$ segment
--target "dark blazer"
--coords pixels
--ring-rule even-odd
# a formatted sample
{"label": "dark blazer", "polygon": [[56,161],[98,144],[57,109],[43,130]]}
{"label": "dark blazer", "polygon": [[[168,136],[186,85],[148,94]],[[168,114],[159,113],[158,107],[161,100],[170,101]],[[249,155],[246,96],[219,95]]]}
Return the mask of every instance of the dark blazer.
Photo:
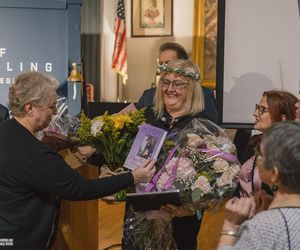
{"label": "dark blazer", "polygon": [[[215,123],[218,123],[218,114],[215,100],[213,90],[203,87],[202,88],[205,100],[205,107],[204,112],[210,119],[212,121]],[[136,105],[137,108],[140,109],[144,107],[148,107],[153,105],[153,100],[156,90],[156,88],[151,88],[144,91],[141,97]]]}
{"label": "dark blazer", "polygon": [[0,121],[3,120],[8,119],[9,117],[9,113],[7,108],[0,104]]}
{"label": "dark blazer", "polygon": [[[131,173],[113,176],[109,178],[101,178],[88,180],[84,178],[76,171],[67,165],[60,155],[34,137],[30,132],[14,119],[10,119],[0,122],[0,191],[0,239],[8,239],[12,238],[14,245],[13,249],[52,249],[52,240],[54,236],[57,223],[57,214],[59,207],[59,198],[63,198],[69,200],[84,200],[95,199],[112,194],[126,187],[133,185],[134,181],[133,177]],[[14,157],[17,151],[18,157]]]}

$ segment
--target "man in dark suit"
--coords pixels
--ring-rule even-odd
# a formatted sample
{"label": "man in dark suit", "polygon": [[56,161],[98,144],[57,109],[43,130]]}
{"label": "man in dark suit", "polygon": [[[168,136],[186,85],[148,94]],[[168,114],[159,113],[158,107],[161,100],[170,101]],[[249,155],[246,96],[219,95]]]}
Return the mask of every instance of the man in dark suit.
{"label": "man in dark suit", "polygon": [[9,118],[9,113],[7,108],[0,104],[0,121],[4,120]]}
{"label": "man in dark suit", "polygon": [[[188,55],[184,48],[180,44],[168,42],[161,45],[159,49],[159,63],[162,64],[167,63],[172,60],[177,59],[183,59],[188,60]],[[202,88],[205,100],[205,106],[204,113],[208,116],[216,123],[218,122],[218,116],[213,90],[203,87]],[[144,107],[148,107],[153,105],[153,99],[157,88],[151,88],[144,91],[136,106],[139,109]]]}

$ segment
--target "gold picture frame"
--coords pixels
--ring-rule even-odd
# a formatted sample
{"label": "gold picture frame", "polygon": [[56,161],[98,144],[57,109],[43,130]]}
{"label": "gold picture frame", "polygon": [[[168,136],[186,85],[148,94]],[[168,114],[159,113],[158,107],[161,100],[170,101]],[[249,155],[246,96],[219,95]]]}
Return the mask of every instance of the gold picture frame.
{"label": "gold picture frame", "polygon": [[173,0],[131,0],[131,37],[150,37],[173,36]]}
{"label": "gold picture frame", "polygon": [[201,85],[212,89],[216,89],[216,66],[217,44],[217,15],[218,11],[217,6],[217,0],[195,0],[194,5],[194,26],[193,45],[192,60],[200,66],[201,80]]}

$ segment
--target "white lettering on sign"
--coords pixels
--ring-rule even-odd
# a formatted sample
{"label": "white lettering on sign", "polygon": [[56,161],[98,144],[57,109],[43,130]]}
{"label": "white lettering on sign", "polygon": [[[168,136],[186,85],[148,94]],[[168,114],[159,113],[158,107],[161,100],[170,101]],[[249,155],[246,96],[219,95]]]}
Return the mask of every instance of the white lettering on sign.
{"label": "white lettering on sign", "polygon": [[[39,70],[47,72],[52,72],[53,70],[53,63],[47,61],[43,63],[40,62],[35,60],[33,61],[27,60],[23,60],[19,62],[15,61],[6,60],[4,61],[0,60],[0,74],[2,74],[0,78],[0,85],[6,84],[10,84],[14,82],[14,78],[10,78],[10,76],[4,76],[5,72],[9,73],[13,72],[13,74],[17,74],[26,71],[39,71]],[[0,59],[4,57],[6,55],[7,49],[5,48],[0,48]]]}
{"label": "white lettering on sign", "polygon": [[52,72],[52,63],[46,63],[45,66],[45,71],[48,72]]}
{"label": "white lettering on sign", "polygon": [[6,48],[0,48],[0,57],[2,58],[6,52]]}
{"label": "white lettering on sign", "polygon": [[15,78],[14,80],[14,78],[10,78],[0,77],[0,85],[9,84],[14,83]]}
{"label": "white lettering on sign", "polygon": [[10,62],[5,63],[7,64],[7,67],[6,68],[7,72],[12,72],[13,70],[14,69],[10,68]]}

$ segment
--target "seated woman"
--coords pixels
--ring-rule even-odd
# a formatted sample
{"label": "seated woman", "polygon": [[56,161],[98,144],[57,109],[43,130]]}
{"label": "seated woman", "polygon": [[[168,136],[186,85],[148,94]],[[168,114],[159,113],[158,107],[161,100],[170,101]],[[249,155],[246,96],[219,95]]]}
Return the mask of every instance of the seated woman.
{"label": "seated woman", "polygon": [[[254,129],[263,132],[267,129],[273,124],[280,121],[291,120],[295,120],[295,113],[296,109],[295,105],[298,100],[295,96],[290,93],[283,91],[276,91],[272,91],[264,92],[259,104],[256,104],[255,111],[253,115],[255,119],[254,125]],[[248,197],[258,194],[263,186],[263,189],[266,189],[269,193],[268,187],[264,186],[258,174],[258,170],[256,166],[257,158],[254,154],[254,150],[259,147],[260,142],[261,134],[260,135],[256,135],[251,138],[250,154],[248,156],[249,159],[243,164],[241,168],[240,183],[240,187],[239,191],[241,196]]]}
{"label": "seated woman", "polygon": [[277,191],[275,192],[274,199],[270,205],[269,209],[258,213],[252,219],[255,209],[255,203],[253,198],[234,198],[228,201],[225,207],[225,219],[218,248],[219,250],[232,249],[232,250],[239,249],[245,250],[250,249],[300,249],[300,168],[300,124],[293,121],[280,122],[275,124],[263,134],[260,150],[257,154],[257,163],[259,174],[262,180],[271,187],[276,187]]}
{"label": "seated woman", "polygon": [[[169,138],[174,136],[190,122],[194,118],[209,118],[203,113],[204,107],[204,99],[199,80],[200,78],[198,66],[187,60],[178,59],[169,62],[161,67],[161,73],[162,73],[154,99],[154,106],[147,108],[145,114],[148,123],[154,126],[165,129],[168,133]],[[179,250],[192,250],[197,249],[197,237],[200,227],[201,222],[197,217],[194,212],[187,208],[169,205],[163,208],[174,216],[172,224],[173,226],[173,235],[176,243]],[[125,234],[124,239],[123,249],[135,249],[128,241]]]}

